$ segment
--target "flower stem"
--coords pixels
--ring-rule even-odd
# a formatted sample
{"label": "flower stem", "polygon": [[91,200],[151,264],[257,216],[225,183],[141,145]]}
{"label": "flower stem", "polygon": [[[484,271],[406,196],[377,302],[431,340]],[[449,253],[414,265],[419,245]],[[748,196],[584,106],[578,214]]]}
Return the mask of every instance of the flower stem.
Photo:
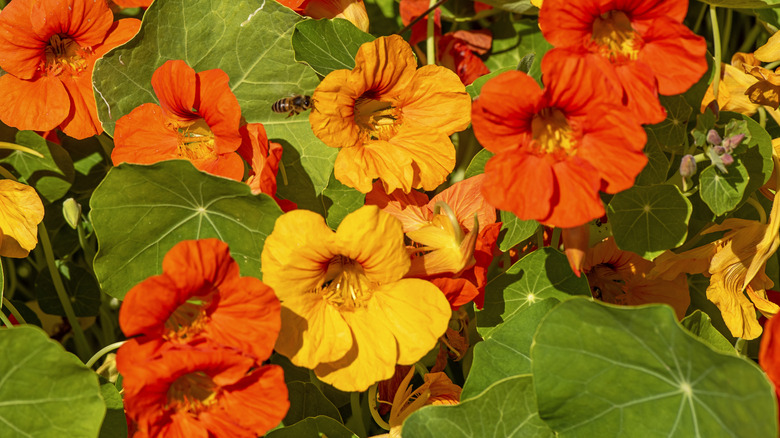
{"label": "flower stem", "polygon": [[0,141],[0,149],[6,149],[15,150],[31,154],[39,158],[44,158],[44,156],[38,152],[32,149],[14,143],[4,142]]}
{"label": "flower stem", "polygon": [[59,300],[65,312],[67,319],[73,330],[76,348],[79,357],[83,360],[91,356],[91,351],[86,339],[84,332],[80,325],[74,311],[58,269],[55,262],[53,250],[46,228],[42,222],[39,226],[40,241],[42,245],[47,265]]}
{"label": "flower stem", "polygon": [[365,434],[366,429],[363,420],[362,410],[360,404],[360,392],[352,392],[350,395],[350,405],[352,416],[359,430],[364,431]]}
{"label": "flower stem", "polygon": [[374,383],[368,390],[368,395],[369,409],[373,419],[377,425],[386,430],[390,430],[390,426],[380,415],[377,409],[377,393],[378,383]]}
{"label": "flower stem", "polygon": [[435,11],[433,11],[437,2],[436,0],[430,0],[430,4],[429,2],[431,13],[428,15],[427,28],[426,51],[427,55],[427,65],[433,65],[436,63],[435,50]]}
{"label": "flower stem", "polygon": [[766,128],[766,123],[767,117],[766,110],[763,106],[759,106],[757,110],[758,110],[759,116],[759,123],[762,128]]}
{"label": "flower stem", "polygon": [[19,323],[23,324],[27,324],[26,320],[24,319],[16,307],[4,296],[2,298],[2,304],[7,307],[12,315],[16,318]]}
{"label": "flower stem", "polygon": [[117,349],[128,341],[120,341],[111,344],[103,348],[93,355],[85,364],[87,368],[91,368],[102,356],[109,352]]}
{"label": "flower stem", "polygon": [[697,17],[695,23],[693,27],[693,33],[698,33],[700,29],[703,22],[704,16],[706,12],[707,8],[707,6],[703,4],[701,4],[701,8]]}
{"label": "flower stem", "polygon": [[720,34],[716,10],[715,6],[710,6],[710,16],[712,25],[714,52],[714,78],[712,83],[714,100],[717,102],[718,96],[721,68],[721,45]]}
{"label": "flower stem", "polygon": [[13,325],[7,317],[1,311],[0,314],[0,321],[2,321],[3,325],[8,328],[11,328]]}
{"label": "flower stem", "polygon": [[551,248],[558,249],[560,245],[560,238],[562,230],[561,228],[556,227],[553,229],[553,233],[551,239]]}
{"label": "flower stem", "polygon": [[762,205],[755,199],[755,195],[752,195],[746,199],[746,203],[749,204],[755,208],[759,215],[759,220],[762,224],[766,224],[767,216],[766,218],[766,213]]}

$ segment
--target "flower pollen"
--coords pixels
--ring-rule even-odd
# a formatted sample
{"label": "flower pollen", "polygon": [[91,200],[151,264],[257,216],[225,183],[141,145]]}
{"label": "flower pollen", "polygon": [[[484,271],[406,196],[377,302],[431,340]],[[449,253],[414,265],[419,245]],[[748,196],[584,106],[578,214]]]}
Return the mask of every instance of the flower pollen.
{"label": "flower pollen", "polygon": [[557,108],[543,108],[533,117],[532,124],[532,135],[538,144],[540,153],[559,155],[574,155],[577,148],[577,142],[564,112]]}
{"label": "flower pollen", "polygon": [[164,323],[165,333],[164,337],[169,340],[179,340],[183,341],[203,331],[208,324],[211,305],[212,301],[210,297],[197,297],[187,301],[176,309]]}
{"label": "flower pollen", "polygon": [[314,291],[322,294],[325,301],[339,310],[353,310],[357,308],[364,307],[372,296],[373,286],[366,276],[362,266],[356,261],[347,257],[339,255],[332,259],[329,264],[325,283]]}
{"label": "flower pollen", "polygon": [[182,126],[177,129],[179,137],[178,148],[177,154],[181,157],[191,161],[200,160],[215,160],[218,155],[216,151],[215,136],[208,125],[205,120],[201,118],[192,123],[188,123]]}
{"label": "flower pollen", "polygon": [[168,403],[166,409],[173,409],[179,411],[185,411],[195,416],[217,402],[218,386],[214,382],[209,375],[201,371],[186,374],[180,377],[170,385],[167,395]]}
{"label": "flower pollen", "polygon": [[393,107],[391,102],[373,99],[364,95],[357,99],[354,106],[355,122],[359,128],[363,141],[376,140],[390,140],[396,133],[401,124],[401,110]]}
{"label": "flower pollen", "polygon": [[592,39],[599,47],[599,53],[612,62],[626,60],[635,61],[637,57],[642,44],[641,38],[632,27],[629,17],[622,11],[613,10],[602,14],[593,21]]}
{"label": "flower pollen", "polygon": [[91,49],[82,49],[76,42],[66,35],[55,34],[49,39],[49,43],[45,48],[45,54],[46,60],[43,68],[49,73],[57,76],[65,72],[77,75],[89,67],[84,55],[91,53]]}

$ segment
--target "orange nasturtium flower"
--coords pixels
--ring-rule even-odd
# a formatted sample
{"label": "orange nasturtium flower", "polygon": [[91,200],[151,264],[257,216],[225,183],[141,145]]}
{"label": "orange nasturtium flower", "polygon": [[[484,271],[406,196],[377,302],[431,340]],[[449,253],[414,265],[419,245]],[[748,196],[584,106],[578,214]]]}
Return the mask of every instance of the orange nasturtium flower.
{"label": "orange nasturtium flower", "polygon": [[117,121],[115,131],[115,147],[112,153],[112,161],[116,165],[122,162],[150,164],[165,160],[182,158],[191,161],[196,168],[220,176],[240,180],[244,173],[244,163],[236,151],[242,145],[242,136],[240,132],[241,109],[237,99],[230,89],[228,75],[220,69],[214,69],[197,73],[182,60],[168,61],[156,70],[152,77],[152,85],[161,104],[148,103],[141,105]]}
{"label": "orange nasturtium flower", "polygon": [[565,50],[569,56],[581,56],[611,84],[611,88],[641,123],[659,123],[665,119],[665,112],[656,94],[673,95],[682,93],[699,80],[708,68],[706,57],[706,42],[682,24],[688,8],[688,1],[671,0],[544,0],[539,15],[539,25],[545,38],[556,48],[551,51]]}
{"label": "orange nasturtium flower", "polygon": [[613,238],[609,237],[588,250],[583,261],[583,272],[585,272],[594,298],[609,303],[623,305],[637,305],[655,303],[664,303],[673,307],[679,320],[683,318],[690,303],[690,297],[686,275],[681,273],[669,280],[659,278],[649,279],[648,275],[656,264],[632,252],[620,250],[615,243]]}
{"label": "orange nasturtium flower", "polygon": [[6,257],[21,258],[27,257],[29,253],[37,245],[37,228],[44,216],[44,206],[35,189],[27,185],[3,178],[0,182],[0,256]]}
{"label": "orange nasturtium flower", "polygon": [[364,32],[368,32],[369,26],[369,19],[365,5],[363,0],[276,0],[281,4],[288,7],[299,14],[317,19],[326,19],[341,18],[349,21]]}
{"label": "orange nasturtium flower", "polygon": [[3,103],[0,107],[0,118],[5,124],[24,130],[48,131],[58,127],[71,137],[81,139],[102,133],[102,126],[99,121],[92,85],[92,73],[95,61],[113,48],[128,41],[140,28],[140,20],[125,19],[114,22],[112,14],[105,1],[81,0],[12,0],[0,13],[0,66],[7,74],[0,76],[0,93],[3,97]]}
{"label": "orange nasturtium flower", "polygon": [[327,75],[312,94],[315,105],[309,119],[315,134],[328,146],[340,148],[335,164],[334,175],[339,181],[364,193],[368,193],[372,188],[372,181],[379,177],[388,193],[398,189],[408,192],[414,188],[433,190],[445,180],[455,166],[455,150],[448,136],[466,128],[470,122],[470,99],[457,75],[444,67],[428,65],[419,69],[411,48],[400,36],[392,35],[362,45],[357,53],[353,70],[337,70]]}
{"label": "orange nasturtium flower", "polygon": [[[711,274],[709,286],[706,291],[707,298],[718,307],[726,324],[733,336],[748,339],[754,339],[761,335],[762,329],[756,317],[756,309],[767,317],[772,317],[780,311],[780,307],[768,299],[766,291],[775,285],[765,272],[766,262],[776,251],[780,243],[780,199],[776,196],[774,200],[768,223],[736,218],[729,218],[704,230],[702,234],[727,231],[720,239],[697,248],[678,254],[667,251],[655,260],[657,266],[653,271],[652,275],[667,279],[681,272]],[[780,181],[780,160],[774,156],[776,176]]]}
{"label": "orange nasturtium flower", "polygon": [[513,212],[521,219],[533,219],[550,226],[565,228],[576,227],[606,214],[598,192],[615,193],[633,186],[635,178],[646,164],[647,158],[643,153],[646,137],[644,130],[623,107],[608,100],[596,90],[601,77],[600,73],[586,67],[582,58],[570,57],[564,52],[547,52],[541,63],[546,88],[541,89],[533,78],[520,71],[505,72],[487,81],[473,107],[473,126],[476,137],[483,146],[495,154],[486,165],[482,192],[487,200],[497,208]]}
{"label": "orange nasturtium flower", "polygon": [[780,403],[780,317],[775,316],[767,321],[761,341],[758,360],[761,367],[773,383],[778,401]]}
{"label": "orange nasturtium flower", "polygon": [[401,222],[374,206],[365,206],[345,217],[335,233],[328,228],[322,217],[310,211],[296,210],[282,215],[276,222],[274,230],[266,239],[262,255],[263,281],[272,286],[282,303],[282,327],[275,349],[289,358],[295,365],[312,369],[317,377],[343,391],[365,391],[371,384],[392,377],[396,364],[413,364],[431,350],[446,329],[451,315],[450,306],[441,291],[426,280],[401,278],[408,272],[411,262],[405,246]]}

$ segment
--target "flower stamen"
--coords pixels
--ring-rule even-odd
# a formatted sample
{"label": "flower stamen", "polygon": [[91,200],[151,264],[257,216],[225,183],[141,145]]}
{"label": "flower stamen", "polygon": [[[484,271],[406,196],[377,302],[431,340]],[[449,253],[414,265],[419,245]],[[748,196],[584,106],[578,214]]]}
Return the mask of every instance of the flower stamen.
{"label": "flower stamen", "polygon": [[401,114],[400,110],[394,107],[391,102],[378,100],[363,96],[355,100],[354,113],[355,122],[360,129],[360,133],[364,141],[373,140],[388,140],[394,136],[401,124]]}
{"label": "flower stamen", "polygon": [[314,291],[320,293],[327,302],[340,310],[352,310],[365,306],[371,296],[374,288],[367,278],[361,265],[357,262],[349,258],[339,255],[330,261],[325,283]]}
{"label": "flower stamen", "polygon": [[568,122],[564,112],[556,108],[543,108],[533,117],[532,124],[532,135],[539,148],[539,152],[544,154],[567,155],[575,155],[577,147],[577,142],[574,137],[571,127]]}
{"label": "flower stamen", "polygon": [[642,46],[642,42],[641,38],[632,27],[629,17],[622,11],[613,10],[600,15],[593,21],[592,40],[597,44],[599,53],[604,57],[613,62],[626,60],[635,61]]}
{"label": "flower stamen", "polygon": [[183,375],[171,384],[167,393],[168,403],[165,408],[180,411],[186,411],[195,417],[201,412],[217,402],[219,388],[207,374],[199,371]]}

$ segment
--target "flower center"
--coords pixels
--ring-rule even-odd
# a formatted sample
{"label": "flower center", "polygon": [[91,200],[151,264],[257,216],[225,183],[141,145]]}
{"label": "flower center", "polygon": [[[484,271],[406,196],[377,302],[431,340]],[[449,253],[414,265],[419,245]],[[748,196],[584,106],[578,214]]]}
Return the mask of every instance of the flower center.
{"label": "flower center", "polygon": [[571,127],[568,122],[564,113],[560,109],[547,107],[541,110],[533,117],[532,124],[532,135],[539,148],[539,152],[546,154],[551,154],[556,156],[569,155],[574,155],[577,147],[577,142],[574,137]]}
{"label": "flower center", "polygon": [[91,53],[91,49],[87,48],[81,48],[75,41],[64,35],[55,34],[49,39],[49,43],[44,50],[46,58],[45,64],[45,68],[50,74],[57,75],[67,72],[71,74],[77,74],[87,69],[88,65],[85,56]]}
{"label": "flower center", "polygon": [[217,155],[215,141],[215,137],[205,120],[201,118],[193,122],[187,122],[183,124],[177,129],[179,136],[177,155],[190,161],[209,160],[216,159]]}
{"label": "flower center", "polygon": [[373,285],[367,278],[361,265],[354,260],[340,255],[332,259],[329,264],[326,276],[326,281],[315,292],[320,293],[327,302],[340,310],[353,310],[366,305],[367,301],[372,297]]}
{"label": "flower center", "polygon": [[354,108],[354,120],[360,130],[360,136],[363,141],[380,140],[388,140],[394,136],[402,123],[402,116],[400,110],[392,106],[391,102],[377,100],[362,96],[356,100]]}
{"label": "flower center", "polygon": [[163,337],[167,340],[186,342],[187,338],[191,337],[200,333],[208,322],[210,310],[214,302],[213,298],[217,292],[215,291],[204,296],[194,297],[178,307],[174,311],[167,319],[164,324],[165,331]]}
{"label": "flower center", "polygon": [[588,283],[591,287],[593,297],[602,301],[615,304],[627,304],[626,295],[626,291],[624,290],[625,282],[611,264],[600,264],[593,267],[587,274]]}
{"label": "flower center", "polygon": [[642,44],[641,38],[633,29],[629,18],[623,11],[612,10],[601,15],[594,20],[592,31],[592,40],[597,44],[599,53],[612,62],[627,60],[636,60]]}
{"label": "flower center", "polygon": [[175,380],[168,389],[167,396],[168,401],[166,409],[172,409],[178,411],[185,411],[196,416],[201,412],[217,402],[218,387],[211,378],[204,372],[199,371],[186,374]]}

